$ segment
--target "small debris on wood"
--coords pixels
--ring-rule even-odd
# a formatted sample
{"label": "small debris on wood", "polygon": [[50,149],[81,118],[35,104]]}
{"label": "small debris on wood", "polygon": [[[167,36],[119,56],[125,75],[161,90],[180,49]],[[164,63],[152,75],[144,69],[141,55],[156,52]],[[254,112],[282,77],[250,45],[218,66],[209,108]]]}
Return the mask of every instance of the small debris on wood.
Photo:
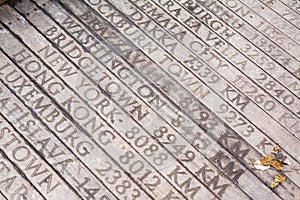
{"label": "small debris on wood", "polygon": [[[282,157],[278,154],[281,150],[279,146],[275,146],[271,152],[271,153],[266,156],[267,157],[263,157],[259,160],[254,162],[245,162],[252,165],[257,169],[264,171],[272,167],[279,171],[282,171],[284,166],[285,165],[289,165],[283,161],[279,159],[278,158]],[[270,187],[273,188],[277,187],[279,184],[285,182],[287,176],[283,175],[276,174],[274,178],[274,180],[271,184]]]}
{"label": "small debris on wood", "polygon": [[283,175],[276,174],[274,178],[274,180],[271,184],[270,186],[271,188],[275,188],[281,183],[285,182],[286,181],[286,177],[287,176]]}

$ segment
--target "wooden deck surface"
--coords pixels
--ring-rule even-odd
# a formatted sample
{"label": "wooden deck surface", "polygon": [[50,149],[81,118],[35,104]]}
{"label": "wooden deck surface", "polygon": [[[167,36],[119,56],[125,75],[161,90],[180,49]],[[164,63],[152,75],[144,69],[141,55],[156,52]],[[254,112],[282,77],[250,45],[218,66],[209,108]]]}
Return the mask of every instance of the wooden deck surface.
{"label": "wooden deck surface", "polygon": [[[80,199],[111,200],[115,199],[134,200],[170,200],[181,199],[208,200],[242,200],[246,199],[263,200],[300,200],[300,1],[296,0],[55,0],[23,0],[3,2],[0,9],[0,199],[57,200],[75,200]],[[270,187],[277,174],[282,180],[275,188]],[[274,158],[268,165],[263,157]],[[260,164],[250,164],[261,160]]]}

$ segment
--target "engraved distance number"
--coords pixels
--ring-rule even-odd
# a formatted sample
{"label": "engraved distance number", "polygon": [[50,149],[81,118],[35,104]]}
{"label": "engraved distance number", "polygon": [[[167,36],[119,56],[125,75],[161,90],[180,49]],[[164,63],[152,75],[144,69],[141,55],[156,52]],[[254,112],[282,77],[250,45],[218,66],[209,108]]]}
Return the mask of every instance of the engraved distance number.
{"label": "engraved distance number", "polygon": [[[257,64],[262,65],[266,64],[267,66],[267,70],[271,70],[275,69],[275,66],[273,62],[268,62],[269,59],[266,57],[262,55],[260,55],[259,51],[253,48],[253,46],[249,44],[244,45],[246,46],[240,48],[240,50],[244,53],[250,58],[256,61]],[[280,63],[286,66],[289,64],[290,60],[289,58],[283,58],[281,52],[274,52],[269,55],[276,59],[279,59]],[[267,48],[273,48],[271,47],[264,47]],[[267,50],[270,51],[272,50]]]}
{"label": "engraved distance number", "polygon": [[286,90],[279,89],[277,83],[271,80],[269,80],[269,78],[266,74],[262,73],[259,74],[259,77],[255,78],[255,80],[259,83],[267,90],[275,93],[275,96],[281,100],[286,105],[290,105],[294,103],[295,102],[295,98],[292,95],[286,94]]}
{"label": "engraved distance number", "polygon": [[113,164],[108,161],[106,161],[105,164],[106,166],[102,168],[97,168],[96,170],[100,176],[101,176],[105,177],[104,181],[111,185],[113,185],[115,186],[115,190],[119,195],[129,194],[129,189],[132,189],[131,194],[130,196],[126,195],[125,199],[131,199],[135,200],[136,199],[141,199],[137,197],[141,197],[141,194],[139,190],[135,188],[132,188],[132,183],[127,180],[123,180],[122,182],[122,176],[121,171],[118,170],[113,168]]}
{"label": "engraved distance number", "polygon": [[145,135],[140,135],[140,131],[138,127],[132,127],[130,131],[125,132],[125,136],[129,139],[133,140],[134,141],[133,143],[136,147],[144,149],[143,150],[144,156],[151,157],[154,164],[158,166],[159,166],[163,165],[166,160],[168,160],[168,155],[164,153],[158,153],[159,147],[158,145],[151,142],[150,141],[149,137]]}
{"label": "engraved distance number", "polygon": [[250,137],[255,130],[253,126],[250,124],[243,118],[239,116],[238,115],[236,111],[230,109],[228,105],[224,104],[221,104],[219,107],[220,110],[215,112],[225,114],[224,120],[230,125],[233,127],[239,127],[243,129],[244,130],[240,133],[246,137]]}
{"label": "engraved distance number", "polygon": [[[217,125],[218,127],[218,121],[217,121],[215,116],[206,111],[200,106],[198,102],[194,102],[192,98],[190,97],[183,97],[179,102],[180,109],[181,108],[188,113],[192,119],[196,121],[198,125],[200,125],[203,129],[208,130],[214,130]],[[184,96],[183,94],[181,95],[180,93],[180,96]]]}

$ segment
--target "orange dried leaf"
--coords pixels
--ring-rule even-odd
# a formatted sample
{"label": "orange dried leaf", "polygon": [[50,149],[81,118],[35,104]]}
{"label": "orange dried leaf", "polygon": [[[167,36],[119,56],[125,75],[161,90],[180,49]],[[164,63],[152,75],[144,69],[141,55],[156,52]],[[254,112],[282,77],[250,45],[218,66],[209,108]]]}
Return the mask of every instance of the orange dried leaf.
{"label": "orange dried leaf", "polygon": [[274,155],[273,154],[269,154],[265,157],[262,157],[261,160],[261,164],[265,166],[271,166],[278,170],[283,170],[283,166],[288,164],[286,164],[286,163],[280,160],[276,160]]}
{"label": "orange dried leaf", "polygon": [[270,186],[272,188],[274,188],[278,186],[279,184],[279,182],[272,182]]}
{"label": "orange dried leaf", "polygon": [[275,160],[275,156],[273,154],[269,154],[265,157],[262,157],[261,160],[262,165],[268,166],[272,164],[271,163]]}
{"label": "orange dried leaf", "polygon": [[281,176],[280,184],[281,183],[282,183],[286,181],[286,176],[285,175]]}
{"label": "orange dried leaf", "polygon": [[273,151],[272,149],[272,153],[277,154],[279,154],[277,153],[281,150],[279,146],[274,146]]}
{"label": "orange dried leaf", "polygon": [[278,174],[276,176],[275,174],[274,181],[271,183],[270,187],[273,188],[277,187],[280,183],[282,183],[286,181],[286,176],[284,175],[282,176]]}
{"label": "orange dried leaf", "polygon": [[282,162],[284,161],[277,160],[275,160],[271,162],[271,166],[278,170],[283,170],[283,166],[287,163]]}

